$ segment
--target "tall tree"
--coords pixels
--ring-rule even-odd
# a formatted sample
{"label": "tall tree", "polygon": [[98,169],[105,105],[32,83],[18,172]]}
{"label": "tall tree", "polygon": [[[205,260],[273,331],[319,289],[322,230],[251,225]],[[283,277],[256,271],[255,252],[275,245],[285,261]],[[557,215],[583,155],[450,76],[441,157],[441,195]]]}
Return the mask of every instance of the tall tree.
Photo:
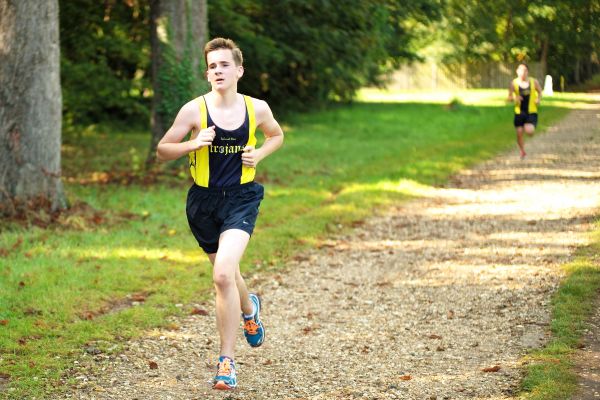
{"label": "tall tree", "polygon": [[61,105],[59,31],[59,8],[57,0],[0,0],[0,203],[5,212],[14,212],[15,202],[36,199],[49,200],[54,209],[65,207],[66,203],[61,180],[60,162],[61,130]]}
{"label": "tall tree", "polygon": [[158,142],[174,118],[178,110],[183,104],[199,94],[199,90],[205,87],[203,76],[204,65],[203,46],[207,36],[207,7],[206,0],[150,0],[151,24],[152,70],[152,79],[153,93],[151,126],[152,134],[151,144],[147,161],[149,165],[155,163],[155,149]]}

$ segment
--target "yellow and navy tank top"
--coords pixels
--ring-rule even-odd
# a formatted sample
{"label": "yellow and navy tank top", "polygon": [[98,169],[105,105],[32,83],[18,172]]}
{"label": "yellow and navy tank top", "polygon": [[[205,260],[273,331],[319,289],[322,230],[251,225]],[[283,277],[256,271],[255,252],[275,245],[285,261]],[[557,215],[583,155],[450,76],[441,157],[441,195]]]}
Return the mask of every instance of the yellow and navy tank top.
{"label": "yellow and navy tank top", "polygon": [[235,186],[253,181],[255,176],[255,168],[243,166],[241,157],[244,147],[256,145],[255,131],[256,127],[256,119],[253,104],[251,98],[243,95],[246,107],[246,116],[241,126],[233,130],[222,129],[214,124],[209,114],[204,97],[199,97],[195,100],[198,104],[200,111],[200,130],[215,125],[215,138],[210,146],[203,147],[189,154],[189,165],[192,178],[197,186],[216,188]]}
{"label": "yellow and navy tank top", "polygon": [[519,96],[523,97],[523,101],[517,101],[515,104],[515,114],[528,114],[537,113],[537,106],[536,101],[538,96],[537,91],[535,88],[535,83],[533,78],[529,79],[529,88],[521,88],[519,85],[519,77],[513,80],[514,95],[518,100]]}

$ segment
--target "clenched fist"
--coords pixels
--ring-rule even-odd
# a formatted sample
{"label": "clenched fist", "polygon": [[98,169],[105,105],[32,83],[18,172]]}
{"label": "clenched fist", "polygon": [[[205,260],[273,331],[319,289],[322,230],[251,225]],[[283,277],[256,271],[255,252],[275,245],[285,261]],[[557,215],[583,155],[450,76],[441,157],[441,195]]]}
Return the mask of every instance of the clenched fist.
{"label": "clenched fist", "polygon": [[215,126],[212,126],[205,129],[201,130],[197,136],[193,141],[195,150],[211,145],[215,137]]}
{"label": "clenched fist", "polygon": [[247,167],[255,168],[261,160],[261,154],[259,150],[257,150],[252,146],[246,146],[243,150],[243,152],[241,156],[243,165]]}

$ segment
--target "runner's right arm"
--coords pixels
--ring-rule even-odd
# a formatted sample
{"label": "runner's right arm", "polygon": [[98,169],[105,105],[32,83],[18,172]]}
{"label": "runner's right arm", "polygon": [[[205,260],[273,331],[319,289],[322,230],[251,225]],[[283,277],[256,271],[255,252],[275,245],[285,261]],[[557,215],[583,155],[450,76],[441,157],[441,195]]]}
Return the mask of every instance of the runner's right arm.
{"label": "runner's right arm", "polygon": [[185,142],[181,142],[190,131],[194,132],[198,131],[197,121],[199,121],[200,117],[197,105],[195,101],[190,101],[182,107],[175,119],[172,126],[165,134],[158,144],[156,152],[158,161],[167,161],[177,159],[185,155],[202,147],[210,145],[215,137],[214,126],[208,128],[200,131],[197,136],[192,135],[193,138]]}
{"label": "runner's right arm", "polygon": [[514,90],[512,80],[509,84],[508,89],[508,96],[507,101],[512,102],[514,102],[515,101],[514,96]]}

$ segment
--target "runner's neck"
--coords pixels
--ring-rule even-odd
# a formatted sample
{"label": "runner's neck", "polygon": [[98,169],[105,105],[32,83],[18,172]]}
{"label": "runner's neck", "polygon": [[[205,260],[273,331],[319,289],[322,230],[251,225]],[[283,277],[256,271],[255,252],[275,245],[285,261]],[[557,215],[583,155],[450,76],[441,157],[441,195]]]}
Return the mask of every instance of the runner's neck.
{"label": "runner's neck", "polygon": [[230,91],[225,93],[221,93],[217,91],[211,91],[207,96],[212,106],[216,108],[223,109],[230,108],[235,106],[239,100],[239,97],[237,91]]}

